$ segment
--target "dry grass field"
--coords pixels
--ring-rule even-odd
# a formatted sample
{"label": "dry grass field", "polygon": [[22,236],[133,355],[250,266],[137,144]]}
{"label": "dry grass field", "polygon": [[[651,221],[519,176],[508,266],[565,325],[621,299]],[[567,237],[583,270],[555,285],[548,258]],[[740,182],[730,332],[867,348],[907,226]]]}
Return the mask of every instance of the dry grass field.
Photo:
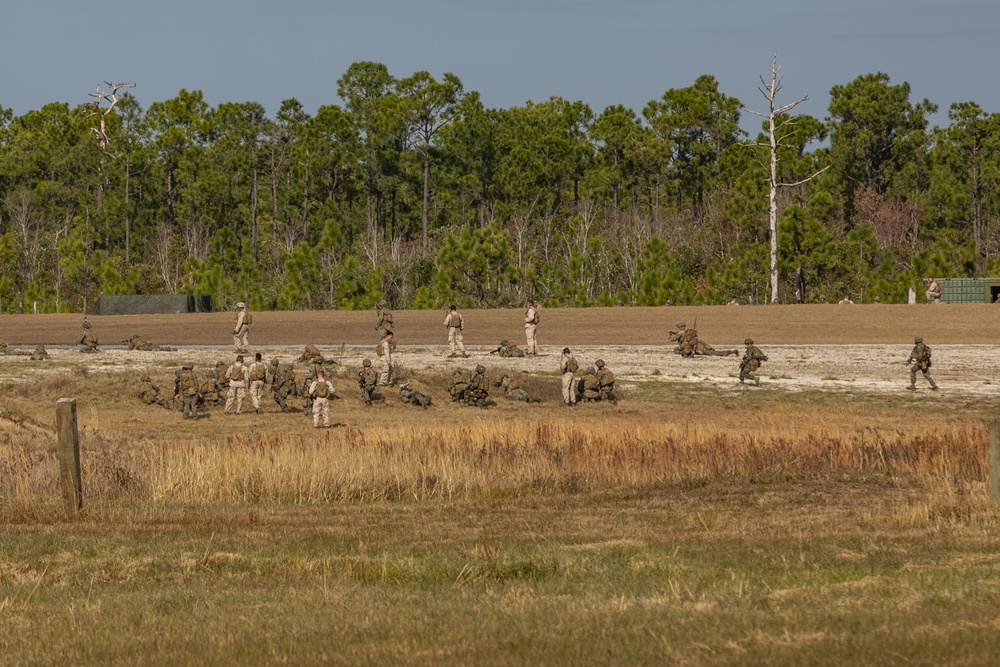
{"label": "dry grass field", "polygon": [[[290,361],[310,342],[337,360],[331,430],[316,429],[305,415],[282,413],[266,394],[264,413],[225,417],[217,407],[196,421],[137,400],[136,379],[146,371],[165,390],[182,361],[203,369],[231,356],[228,314],[90,317],[105,351],[87,356],[68,346],[80,330],[80,316],[0,316],[0,336],[18,350],[48,344],[51,360],[31,363],[24,355],[0,356],[0,652],[3,664],[710,664],[990,664],[1000,652],[1000,513],[987,499],[987,425],[996,417],[1000,311],[990,306],[826,306],[543,310],[538,358],[500,360],[488,353],[501,337],[521,343],[520,311],[466,311],[468,359],[447,359],[441,312],[396,312],[399,376],[435,398],[426,411],[400,402],[395,388],[384,389],[385,403],[365,408],[352,377],[375,344],[372,313],[257,313],[250,341],[263,355]],[[84,479],[84,512],[68,516],[61,505],[54,448],[54,406],[59,397],[77,398]],[[586,364],[602,356],[618,376],[622,401],[565,408],[559,400],[558,352],[565,344]],[[717,348],[738,348],[751,335],[768,355],[759,389],[737,385],[735,358],[678,358],[665,343],[666,332],[683,319]],[[449,372],[484,363],[492,380],[513,372],[541,402],[526,404],[504,400],[485,410],[452,404],[446,391]],[[933,347],[939,392],[907,392],[906,357],[917,332]],[[178,352],[129,352],[113,344],[136,332]]]}

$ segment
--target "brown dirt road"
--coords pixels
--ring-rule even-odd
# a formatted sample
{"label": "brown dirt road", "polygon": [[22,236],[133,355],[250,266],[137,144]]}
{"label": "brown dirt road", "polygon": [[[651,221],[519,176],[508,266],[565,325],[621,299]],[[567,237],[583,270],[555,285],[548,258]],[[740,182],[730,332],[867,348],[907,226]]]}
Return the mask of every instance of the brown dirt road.
{"label": "brown dirt road", "polygon": [[[1000,341],[1000,307],[989,304],[955,305],[828,305],[659,307],[637,308],[542,309],[538,340],[549,345],[664,345],[668,331],[681,321],[698,328],[702,338],[717,346],[734,346],[749,336],[766,345],[908,344],[918,332],[931,344],[995,345]],[[270,346],[296,346],[311,343],[323,346],[376,344],[374,311],[290,311],[254,313],[251,344]],[[228,345],[234,316],[230,313],[204,314],[93,316],[89,318],[102,344],[116,344],[136,332],[162,345]],[[51,315],[0,315],[0,337],[13,345],[68,345],[80,336],[82,317],[78,314]],[[495,345],[502,337],[517,342],[523,341],[523,311],[519,309],[465,310],[465,341],[474,345]],[[445,342],[444,311],[395,311],[396,341],[402,345],[433,345]]]}
{"label": "brown dirt road", "polygon": [[[877,393],[899,392],[909,381],[903,362],[911,349],[913,334],[920,333],[934,350],[934,375],[944,390],[935,396],[992,398],[1000,373],[1000,350],[996,333],[1000,328],[1000,308],[986,305],[851,305],[556,309],[542,309],[539,358],[500,360],[487,353],[503,337],[523,345],[522,310],[464,310],[470,359],[447,359],[442,311],[395,311],[398,366],[411,370],[441,370],[484,363],[493,368],[501,366],[533,374],[555,374],[561,347],[569,344],[583,367],[602,356],[627,388],[643,382],[696,383],[734,392],[742,389],[735,381],[739,357],[683,359],[673,354],[666,335],[680,320],[697,327],[703,339],[716,347],[743,350],[742,339],[751,335],[770,358],[761,371],[765,388],[796,391],[813,390]],[[230,313],[206,314],[90,317],[105,351],[98,355],[83,355],[67,345],[80,334],[80,315],[0,316],[0,336],[13,345],[31,348],[37,341],[48,345],[55,364],[35,365],[22,356],[0,357],[0,379],[16,380],[70,366],[88,366],[94,370],[162,373],[185,360],[204,368],[220,358],[232,358]],[[314,343],[348,369],[359,366],[363,357],[372,357],[376,340],[373,311],[256,312],[250,339],[255,351],[289,360],[299,355],[305,343]],[[157,344],[185,346],[178,352],[128,352],[114,345],[133,333],[141,333]],[[922,378],[918,395],[930,395]]]}

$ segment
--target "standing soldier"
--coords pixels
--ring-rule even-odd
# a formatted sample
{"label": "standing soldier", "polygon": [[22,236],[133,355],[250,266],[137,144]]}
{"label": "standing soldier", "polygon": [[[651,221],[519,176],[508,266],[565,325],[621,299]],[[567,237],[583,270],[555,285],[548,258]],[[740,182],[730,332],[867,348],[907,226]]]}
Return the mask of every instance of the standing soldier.
{"label": "standing soldier", "polygon": [[217,360],[215,365],[216,381],[221,399],[224,394],[228,392],[228,383],[227,374],[230,366],[221,360]]}
{"label": "standing soldier", "polygon": [[615,376],[613,372],[607,368],[604,360],[598,359],[595,363],[597,370],[596,376],[599,384],[599,391],[600,401],[608,400],[617,406],[617,398],[614,392],[615,382]]}
{"label": "standing soldier", "polygon": [[184,419],[195,419],[198,417],[197,408],[197,402],[199,398],[199,382],[191,364],[183,365],[175,382],[175,401],[180,403]]}
{"label": "standing soldier", "polygon": [[906,388],[911,391],[915,391],[916,375],[918,368],[922,373],[924,378],[929,382],[931,390],[937,391],[938,387],[931,376],[929,372],[931,365],[931,351],[929,347],[924,344],[921,336],[915,336],[914,341],[915,344],[906,363],[908,365],[913,364],[910,368],[910,385]]}
{"label": "standing soldier", "polygon": [[372,405],[372,395],[375,389],[377,382],[377,377],[376,373],[372,368],[371,360],[367,358],[363,360],[363,366],[356,376],[361,392],[362,400],[365,405]]}
{"label": "standing soldier", "polygon": [[767,356],[763,354],[761,350],[754,345],[754,341],[750,338],[746,338],[744,342],[746,347],[739,369],[739,383],[743,384],[746,379],[751,379],[755,381],[755,386],[759,386],[759,382],[760,378],[754,373],[760,366],[762,362],[767,361]]}
{"label": "standing soldier", "polygon": [[463,342],[464,318],[457,310],[456,306],[453,304],[449,306],[449,310],[444,322],[444,326],[448,329],[448,338],[450,349],[449,358],[458,357],[460,352],[462,357],[468,357]]}
{"label": "standing soldier", "polygon": [[279,359],[273,358],[271,361],[271,389],[274,399],[281,409],[282,412],[289,412],[293,411],[287,405],[286,398],[291,392],[288,381],[287,373],[284,366],[280,364]]}
{"label": "standing soldier", "polygon": [[229,389],[224,410],[224,414],[229,414],[235,401],[237,405],[236,414],[242,414],[242,406],[245,399],[249,382],[249,368],[244,365],[244,360],[242,355],[238,355],[234,364],[229,367],[226,376],[229,382]]}
{"label": "standing soldier", "polygon": [[312,410],[312,414],[315,428],[320,428],[319,420],[322,416],[324,428],[329,428],[330,424],[329,413],[329,398],[334,395],[334,388],[330,382],[326,380],[324,370],[320,368],[317,372],[317,376],[309,386],[309,396],[313,399]]}
{"label": "standing soldier", "polygon": [[579,367],[578,363],[572,355],[569,347],[564,347],[560,368],[562,375],[562,392],[565,405],[570,406],[575,405],[577,400],[574,384],[575,374]]}
{"label": "standing soldier", "polygon": [[379,386],[389,386],[392,381],[393,363],[392,356],[395,346],[393,342],[393,331],[387,331],[383,339],[378,345],[376,350],[378,357]]}
{"label": "standing soldier", "polygon": [[524,321],[526,340],[526,354],[530,356],[536,356],[537,352],[536,345],[536,341],[537,327],[540,321],[539,314],[539,305],[537,300],[529,300],[526,305],[526,311]]}
{"label": "standing soldier", "polygon": [[387,333],[393,330],[393,316],[390,310],[387,309],[384,301],[379,301],[376,306],[377,312],[377,318],[375,328],[379,335],[380,339],[384,339]]}
{"label": "standing soldier", "polygon": [[255,354],[255,359],[249,368],[249,394],[256,413],[261,413],[261,400],[266,379],[267,366],[262,360],[262,356],[259,352]]}
{"label": "standing soldier", "polygon": [[232,332],[235,348],[238,353],[247,353],[250,351],[248,339],[252,316],[248,311],[245,302],[240,301],[236,305],[237,313],[234,328]]}
{"label": "standing soldier", "polygon": [[79,352],[90,353],[94,353],[99,352],[98,347],[98,340],[92,329],[92,326],[85,315],[83,326],[84,331],[79,340],[78,339],[78,344],[82,346]]}
{"label": "standing soldier", "polygon": [[942,288],[939,282],[934,278],[932,277],[928,279],[928,284],[925,293],[928,304],[941,303]]}
{"label": "standing soldier", "polygon": [[314,401],[313,400],[309,393],[309,388],[317,374],[312,370],[306,369],[304,373],[304,380],[299,391],[300,395],[305,396],[305,402],[303,408],[303,413],[307,416],[312,415]]}

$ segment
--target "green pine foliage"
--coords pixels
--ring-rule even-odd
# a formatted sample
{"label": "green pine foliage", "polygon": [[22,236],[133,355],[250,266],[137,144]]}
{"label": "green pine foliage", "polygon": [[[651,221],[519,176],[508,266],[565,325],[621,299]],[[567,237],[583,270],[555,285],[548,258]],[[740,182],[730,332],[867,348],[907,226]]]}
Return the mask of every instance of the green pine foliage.
{"label": "green pine foliage", "polygon": [[[398,78],[377,62],[353,64],[337,82],[343,105],[322,105],[313,116],[292,98],[271,115],[257,102],[209,104],[201,91],[185,91],[145,108],[126,94],[107,117],[107,152],[96,139],[93,106],[54,103],[18,116],[0,107],[0,312],[76,312],[105,293],[208,293],[225,306],[246,298],[254,309],[361,309],[385,298],[393,308],[486,307],[517,306],[530,296],[550,307],[761,302],[769,299],[768,150],[749,143],[740,125],[743,102],[725,94],[714,76],[700,76],[688,87],[670,89],[638,111],[617,104],[596,112],[584,102],[556,98],[493,110],[451,73],[437,79],[425,71]],[[910,86],[878,72],[832,88],[826,122],[806,115],[783,119],[778,168],[778,198],[779,300],[794,301],[796,274],[805,276],[805,302],[850,296],[857,301],[901,302],[922,277],[981,276],[1000,271],[1000,116],[967,101],[950,104],[946,127],[929,127],[934,103],[910,100]]]}

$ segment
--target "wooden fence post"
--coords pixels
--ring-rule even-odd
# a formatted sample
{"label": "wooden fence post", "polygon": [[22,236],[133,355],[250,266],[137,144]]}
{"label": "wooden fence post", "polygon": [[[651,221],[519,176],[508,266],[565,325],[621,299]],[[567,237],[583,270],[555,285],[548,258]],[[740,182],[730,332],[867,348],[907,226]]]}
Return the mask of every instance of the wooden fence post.
{"label": "wooden fence post", "polygon": [[995,421],[989,425],[988,480],[988,488],[990,501],[995,505],[1000,505],[1000,421]]}
{"label": "wooden fence post", "polygon": [[71,515],[82,509],[83,505],[82,485],[76,403],[75,399],[62,398],[58,400],[56,408],[58,443],[57,447],[60,467],[61,482],[66,512]]}

